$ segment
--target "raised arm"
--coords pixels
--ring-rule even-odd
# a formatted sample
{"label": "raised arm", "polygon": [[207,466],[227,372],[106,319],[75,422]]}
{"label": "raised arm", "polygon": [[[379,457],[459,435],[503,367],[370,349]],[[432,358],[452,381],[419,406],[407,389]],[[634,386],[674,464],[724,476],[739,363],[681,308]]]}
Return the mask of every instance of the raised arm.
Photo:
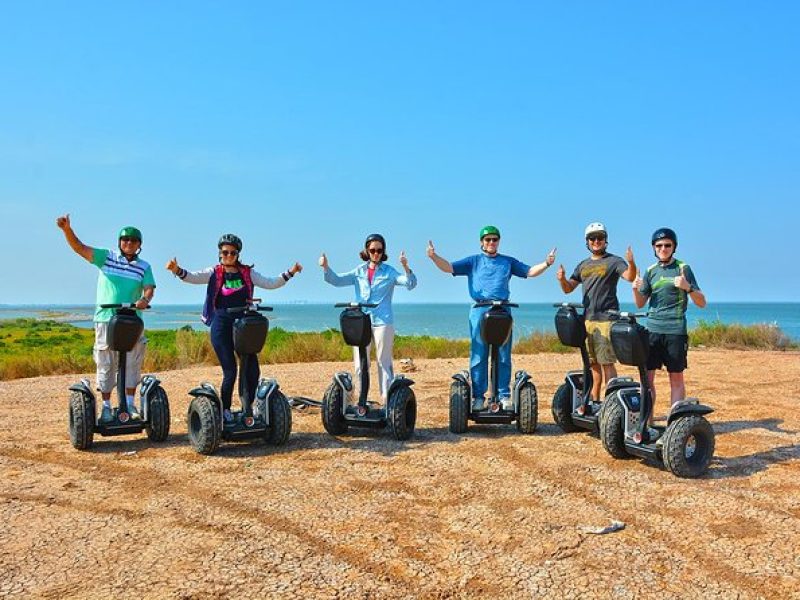
{"label": "raised arm", "polygon": [[627,281],[633,282],[638,273],[638,269],[635,263],[634,256],[631,246],[628,246],[626,253],[627,268],[620,276]]}
{"label": "raised arm", "polygon": [[562,263],[560,264],[558,270],[557,268],[556,276],[562,290],[566,294],[571,293],[579,284],[579,282],[571,278],[567,278],[565,274],[565,270]]}
{"label": "raised arm", "polygon": [[175,256],[166,265],[167,269],[184,282],[194,284],[207,284],[214,270],[214,267],[209,267],[200,271],[194,272],[189,271],[179,266],[179,265]]}
{"label": "raised arm", "polygon": [[416,288],[417,281],[416,276],[409,267],[407,258],[404,251],[400,252],[399,260],[405,272],[402,276],[399,273],[395,280],[396,285],[400,285],[404,286],[409,290]]}
{"label": "raised arm", "polygon": [[546,256],[545,260],[541,263],[532,266],[528,272],[527,275],[528,278],[535,277],[541,274],[554,263],[557,249],[554,247]]}
{"label": "raised arm", "polygon": [[427,255],[441,271],[451,274],[453,273],[453,268],[451,263],[440,256],[436,254],[435,249],[433,243],[429,240],[427,248]]}
{"label": "raised arm", "polygon": [[64,214],[66,215],[57,218],[56,223],[59,228],[63,231],[66,241],[72,250],[89,262],[92,262],[93,258],[94,250],[93,248],[84,244],[78,239],[71,226],[69,214]]}
{"label": "raised arm", "polygon": [[294,265],[276,277],[266,277],[254,270],[251,271],[251,275],[253,283],[256,286],[265,289],[275,289],[283,286],[296,274],[302,271],[302,265],[297,262]]}
{"label": "raised arm", "polygon": [[354,284],[356,280],[355,271],[352,271],[341,275],[332,270],[329,266],[327,258],[325,253],[322,253],[318,262],[323,269],[324,273],[324,280],[328,283],[336,287],[342,287]]}

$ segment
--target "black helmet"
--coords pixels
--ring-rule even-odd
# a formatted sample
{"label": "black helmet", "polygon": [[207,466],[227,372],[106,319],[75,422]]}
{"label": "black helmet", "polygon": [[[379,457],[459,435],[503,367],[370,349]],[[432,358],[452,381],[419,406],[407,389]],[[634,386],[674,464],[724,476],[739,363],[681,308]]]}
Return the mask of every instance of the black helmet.
{"label": "black helmet", "polygon": [[383,246],[384,250],[386,249],[386,245],[384,237],[381,234],[375,233],[368,235],[366,239],[364,244],[365,248],[368,247],[371,242],[375,241],[379,241]]}
{"label": "black helmet", "polygon": [[239,253],[242,249],[242,240],[237,236],[233,234],[223,234],[219,239],[218,244],[218,248],[220,248],[224,245],[231,245],[235,247]]}
{"label": "black helmet", "polygon": [[667,239],[671,240],[674,244],[676,249],[678,244],[676,232],[669,228],[663,227],[656,230],[652,235],[651,241],[651,245],[653,245],[659,240],[663,239]]}

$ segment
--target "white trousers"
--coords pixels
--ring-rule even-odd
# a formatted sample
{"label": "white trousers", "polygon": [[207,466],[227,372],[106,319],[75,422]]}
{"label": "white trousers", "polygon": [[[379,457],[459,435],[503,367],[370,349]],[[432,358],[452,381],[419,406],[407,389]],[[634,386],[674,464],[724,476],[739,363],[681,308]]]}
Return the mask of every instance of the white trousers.
{"label": "white trousers", "polygon": [[[108,323],[97,322],[95,326],[95,341],[93,354],[97,369],[96,373],[97,385],[101,392],[108,393],[114,391],[116,384],[116,378],[118,366],[118,352],[110,350],[106,342]],[[141,372],[147,342],[146,337],[142,334],[133,350],[126,354],[126,375],[125,388],[135,388],[138,384],[141,376]]]}
{"label": "white trousers", "polygon": [[[390,383],[394,376],[392,360],[393,358],[393,344],[395,331],[393,325],[372,325],[372,336],[373,342],[367,347],[368,367],[369,369],[371,350],[373,345],[375,346],[377,363],[378,361],[379,389],[381,398],[384,403],[386,402],[386,396]],[[355,380],[357,385],[360,381],[360,376],[361,372],[358,347],[354,347]]]}

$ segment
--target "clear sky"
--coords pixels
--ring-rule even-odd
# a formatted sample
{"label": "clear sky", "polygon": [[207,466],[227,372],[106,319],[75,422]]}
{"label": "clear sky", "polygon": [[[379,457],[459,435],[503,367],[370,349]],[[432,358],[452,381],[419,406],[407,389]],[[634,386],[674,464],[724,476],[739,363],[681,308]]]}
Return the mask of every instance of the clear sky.
{"label": "clear sky", "polygon": [[[451,261],[477,251],[479,227],[491,222],[502,230],[501,251],[533,264],[554,245],[569,272],[586,253],[582,232],[588,222],[602,220],[610,230],[610,251],[622,255],[630,243],[641,265],[653,263],[649,234],[658,226],[672,226],[680,237],[679,256],[691,264],[709,301],[799,300],[800,289],[791,252],[800,231],[800,2],[631,2],[80,2],[4,1],[0,17],[0,250],[8,268],[0,303],[93,303],[96,271],[68,249],[54,218],[69,211],[78,236],[91,246],[113,246],[118,227],[131,223],[144,230],[144,257],[154,265],[160,303],[201,303],[202,289],[176,282],[163,266],[173,254],[189,269],[214,264],[218,235],[230,231],[245,239],[244,259],[266,274],[276,274],[298,259],[307,269],[281,291],[265,292],[270,302],[347,300],[351,292],[325,285],[316,260],[323,249],[336,271],[354,268],[365,235],[376,230],[386,235],[391,264],[404,248],[421,282],[415,292],[397,291],[396,301],[467,301],[466,282],[438,272],[425,255],[426,240],[434,239],[438,253]],[[512,283],[512,299],[531,302],[561,299],[553,268],[540,278]]]}

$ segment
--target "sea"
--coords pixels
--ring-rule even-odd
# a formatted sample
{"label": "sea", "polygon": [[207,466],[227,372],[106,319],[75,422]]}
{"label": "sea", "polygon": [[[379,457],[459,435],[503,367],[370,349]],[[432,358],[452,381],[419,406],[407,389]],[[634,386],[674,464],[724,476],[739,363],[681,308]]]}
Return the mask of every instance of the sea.
{"label": "sea", "polygon": [[[687,314],[690,329],[700,321],[719,321],[726,324],[767,324],[778,327],[792,340],[800,342],[800,303],[730,303],[710,303],[703,310],[690,305]],[[424,335],[454,339],[465,339],[469,337],[468,324],[469,303],[394,303],[395,327],[399,335]],[[268,314],[272,327],[301,332],[338,329],[338,316],[341,310],[330,304],[304,303],[273,304],[274,311]],[[31,318],[52,319],[87,328],[92,327],[93,305],[0,305],[0,319]],[[188,325],[197,330],[206,330],[200,319],[201,305],[157,305],[143,314],[147,329],[177,329]],[[556,311],[552,303],[531,303],[522,305],[513,311],[515,319],[515,336],[525,336],[535,332],[554,332],[554,315]],[[622,310],[634,310],[633,304],[621,303]]]}

